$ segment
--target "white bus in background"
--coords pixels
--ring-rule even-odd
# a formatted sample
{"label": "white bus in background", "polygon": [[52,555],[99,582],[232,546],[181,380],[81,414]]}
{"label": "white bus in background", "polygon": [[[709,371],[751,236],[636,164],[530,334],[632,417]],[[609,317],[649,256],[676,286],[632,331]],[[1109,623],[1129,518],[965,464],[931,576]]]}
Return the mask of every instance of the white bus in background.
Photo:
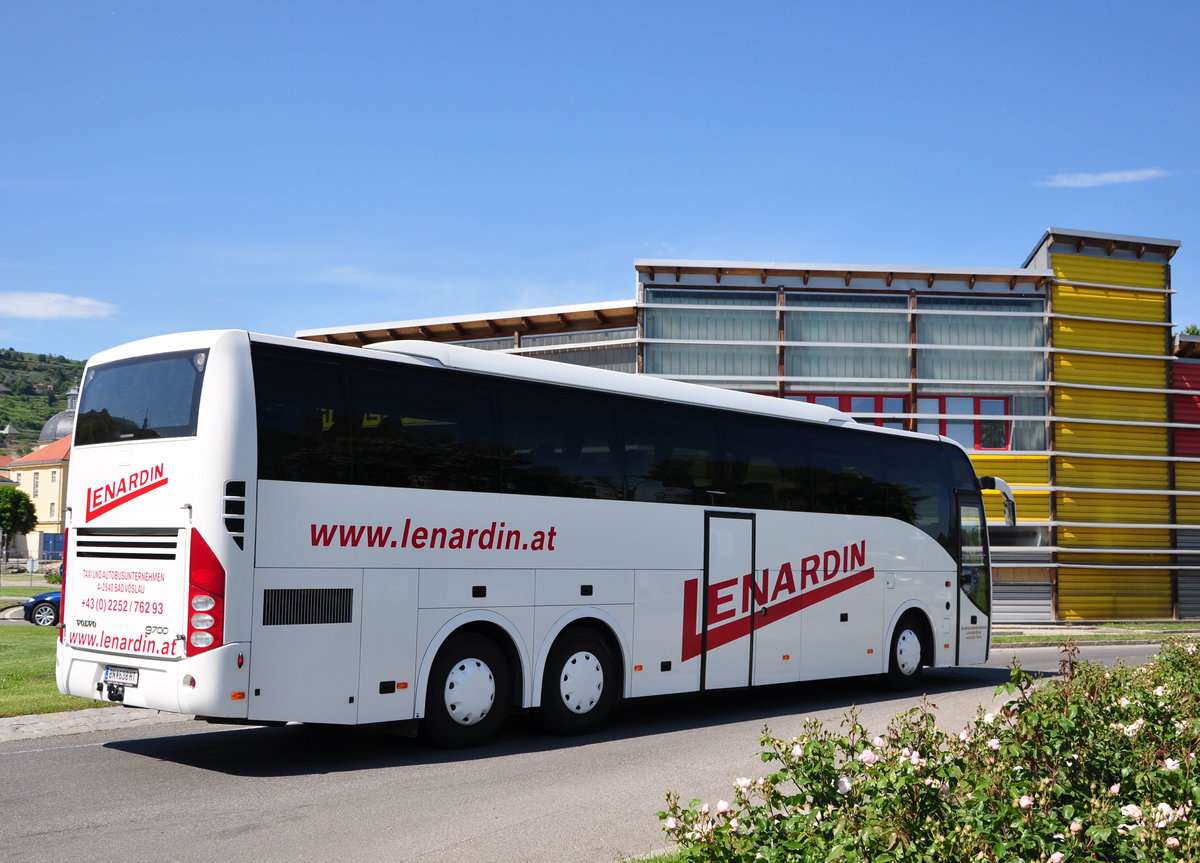
{"label": "white bus in background", "polygon": [[419,720],[437,742],[455,747],[487,740],[513,709],[534,709],[554,731],[579,734],[600,727],[618,699],[879,673],[899,687],[914,683],[924,667],[984,662],[990,645],[990,575],[981,487],[962,448],[948,440],[863,426],[826,407],[420,341],[347,348],[236,331],[167,335],[115,348],[92,358],[85,371],[73,446],[57,685],[65,693],[224,721],[356,724]]}

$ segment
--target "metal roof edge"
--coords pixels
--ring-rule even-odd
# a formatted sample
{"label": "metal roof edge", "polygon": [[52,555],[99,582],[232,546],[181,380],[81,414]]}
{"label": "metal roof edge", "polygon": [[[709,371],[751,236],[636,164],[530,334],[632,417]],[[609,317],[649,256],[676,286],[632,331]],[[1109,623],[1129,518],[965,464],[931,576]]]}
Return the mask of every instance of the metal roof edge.
{"label": "metal roof edge", "polygon": [[1158,238],[1136,235],[1127,235],[1050,226],[1045,230],[1036,244],[1027,256],[1024,263],[1028,264],[1051,236],[1081,237],[1107,241],[1162,246],[1176,250],[1182,246],[1181,241],[1163,238]]}
{"label": "metal roof edge", "polygon": [[1047,235],[1061,235],[1079,237],[1083,237],[1120,242],[1143,243],[1149,245],[1158,245],[1179,249],[1182,241],[1163,238],[1159,238],[1137,235],[1126,235],[1073,229],[1052,226],[1048,228],[1043,238]]}
{"label": "metal roof edge", "polygon": [[790,263],[741,261],[666,259],[638,258],[634,262],[635,267],[661,267],[667,270],[674,267],[769,270],[850,272],[858,274],[878,273],[889,274],[985,276],[1019,276],[1040,277],[1053,275],[1053,271],[1048,269],[1014,268],[927,267],[908,266],[794,262]]}
{"label": "metal roof edge", "polygon": [[454,315],[396,321],[321,327],[295,331],[295,338],[302,338],[334,332],[360,332],[457,323],[464,321],[527,317],[541,315],[553,315],[575,312],[600,311],[627,308],[631,309],[636,305],[632,297],[630,299],[516,310],[507,310],[466,315]]}

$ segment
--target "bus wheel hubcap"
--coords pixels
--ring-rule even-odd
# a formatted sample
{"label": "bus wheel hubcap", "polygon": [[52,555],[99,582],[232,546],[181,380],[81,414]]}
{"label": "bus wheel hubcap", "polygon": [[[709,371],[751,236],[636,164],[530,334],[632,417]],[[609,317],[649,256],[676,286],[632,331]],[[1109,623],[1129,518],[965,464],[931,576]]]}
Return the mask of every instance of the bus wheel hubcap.
{"label": "bus wheel hubcap", "polygon": [[920,666],[921,658],[921,645],[919,637],[912,630],[904,630],[897,639],[896,650],[896,663],[901,673],[908,676],[916,672]]}
{"label": "bus wheel hubcap", "polygon": [[466,726],[475,725],[486,717],[495,702],[496,692],[495,682],[491,669],[483,660],[476,658],[465,658],[454,665],[447,676],[444,691],[445,704],[448,715],[458,724]]}
{"label": "bus wheel hubcap", "polygon": [[591,710],[600,699],[604,684],[604,671],[599,659],[592,653],[585,651],[579,651],[570,656],[564,664],[560,676],[560,692],[563,702],[572,713],[582,714]]}

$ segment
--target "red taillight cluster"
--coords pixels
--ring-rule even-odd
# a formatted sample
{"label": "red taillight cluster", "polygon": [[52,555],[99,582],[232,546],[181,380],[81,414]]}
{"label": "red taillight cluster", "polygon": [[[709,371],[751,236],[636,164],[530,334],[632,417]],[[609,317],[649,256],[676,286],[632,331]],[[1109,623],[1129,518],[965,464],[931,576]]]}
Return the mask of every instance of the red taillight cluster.
{"label": "red taillight cluster", "polygon": [[223,616],[226,573],[216,556],[197,530],[191,530],[189,570],[188,621],[186,655],[192,656],[219,646],[223,643]]}
{"label": "red taillight cluster", "polygon": [[58,636],[59,643],[63,643],[64,639],[65,619],[63,612],[66,607],[66,588],[67,562],[69,551],[69,528],[64,530],[63,553],[63,557],[60,569],[61,580],[60,585],[60,600],[59,604],[60,614],[60,624]]}

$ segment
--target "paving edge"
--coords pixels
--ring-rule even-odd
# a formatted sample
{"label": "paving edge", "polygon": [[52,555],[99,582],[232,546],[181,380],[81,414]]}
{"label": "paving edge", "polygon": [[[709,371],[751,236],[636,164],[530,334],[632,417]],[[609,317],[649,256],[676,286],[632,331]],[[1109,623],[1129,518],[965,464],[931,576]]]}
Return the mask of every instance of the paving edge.
{"label": "paving edge", "polygon": [[99,707],[78,710],[0,718],[0,743],[5,742],[85,733],[94,731],[151,726],[192,720],[193,716],[146,709],[115,707]]}

